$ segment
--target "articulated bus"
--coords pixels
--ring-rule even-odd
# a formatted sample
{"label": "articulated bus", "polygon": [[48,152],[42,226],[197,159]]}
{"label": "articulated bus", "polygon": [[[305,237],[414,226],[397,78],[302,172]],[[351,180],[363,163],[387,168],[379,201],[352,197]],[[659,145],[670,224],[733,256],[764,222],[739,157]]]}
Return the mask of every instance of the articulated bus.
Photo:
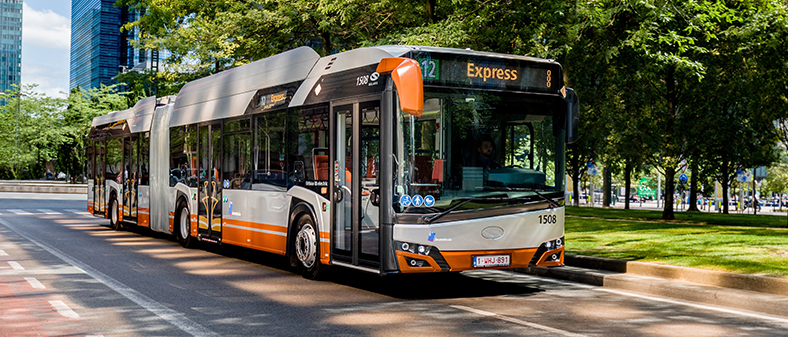
{"label": "articulated bus", "polygon": [[287,256],[295,268],[306,277],[315,278],[323,266],[334,265],[382,274],[458,271],[563,265],[564,253],[565,148],[577,137],[578,99],[572,90],[564,86],[561,65],[552,60],[458,49],[409,46],[383,46],[357,49],[324,57],[305,46],[187,83],[176,96],[143,98],[134,107],[95,118],[89,134],[86,166],[89,179],[88,211],[109,220],[112,228],[135,225],[174,235],[184,248],[200,244],[229,244]]}

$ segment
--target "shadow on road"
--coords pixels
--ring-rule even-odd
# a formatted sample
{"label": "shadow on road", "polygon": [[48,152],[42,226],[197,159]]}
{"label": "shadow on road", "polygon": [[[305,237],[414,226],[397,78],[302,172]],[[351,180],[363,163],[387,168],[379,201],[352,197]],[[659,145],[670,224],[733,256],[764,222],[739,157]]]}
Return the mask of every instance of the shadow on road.
{"label": "shadow on road", "polygon": [[[542,289],[519,282],[501,282],[495,279],[479,277],[456,272],[446,273],[412,274],[382,276],[351,269],[333,266],[324,266],[320,279],[313,282],[330,282],[363,290],[398,299],[411,300],[461,298],[468,298],[507,295],[529,296],[543,291]],[[196,248],[216,254],[256,264],[291,274],[295,277],[299,277],[289,263],[289,259],[283,256],[232,245],[216,245],[202,243]],[[131,226],[123,230],[141,235],[174,242],[174,236],[153,231],[143,227]]]}

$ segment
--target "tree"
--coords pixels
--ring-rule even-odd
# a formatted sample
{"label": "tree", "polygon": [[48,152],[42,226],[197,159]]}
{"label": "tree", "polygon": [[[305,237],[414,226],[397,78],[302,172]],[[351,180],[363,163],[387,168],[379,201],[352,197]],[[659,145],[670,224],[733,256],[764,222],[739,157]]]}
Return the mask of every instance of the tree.
{"label": "tree", "polygon": [[3,177],[17,179],[34,179],[41,178],[46,170],[46,163],[58,159],[57,149],[64,140],[62,133],[62,120],[60,113],[64,105],[64,100],[50,97],[34,91],[37,85],[33,84],[7,90],[2,97],[6,104],[1,107],[3,111],[0,117],[0,159],[0,170]]}

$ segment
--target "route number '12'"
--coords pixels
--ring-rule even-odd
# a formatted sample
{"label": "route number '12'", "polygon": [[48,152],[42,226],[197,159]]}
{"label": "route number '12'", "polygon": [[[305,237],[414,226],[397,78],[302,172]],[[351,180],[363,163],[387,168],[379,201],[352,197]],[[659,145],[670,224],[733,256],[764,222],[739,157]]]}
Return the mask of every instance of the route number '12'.
{"label": "route number '12'", "polygon": [[423,79],[435,80],[439,80],[439,60],[427,59],[419,59],[420,66],[422,71]]}

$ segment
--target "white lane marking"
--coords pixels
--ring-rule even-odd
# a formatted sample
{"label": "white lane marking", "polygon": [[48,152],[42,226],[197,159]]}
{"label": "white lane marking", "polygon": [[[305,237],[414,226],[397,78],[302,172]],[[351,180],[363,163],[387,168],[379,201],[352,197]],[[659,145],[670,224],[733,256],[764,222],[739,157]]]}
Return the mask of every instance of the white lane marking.
{"label": "white lane marking", "polygon": [[38,289],[45,289],[45,286],[41,283],[35,278],[33,277],[26,277],[24,278],[33,288]]}
{"label": "white lane marking", "polygon": [[7,263],[13,268],[11,269],[18,270],[24,270],[25,268],[21,266],[18,262],[14,261],[8,261]]}
{"label": "white lane marking", "polygon": [[92,214],[88,212],[83,210],[65,209],[64,211],[73,213],[83,215],[92,215]]}
{"label": "white lane marking", "polygon": [[7,254],[4,250],[0,250],[0,256],[9,256],[9,254]]}
{"label": "white lane marking", "polygon": [[575,337],[586,336],[582,334],[578,334],[542,325],[513,318],[501,315],[491,312],[481,310],[469,307],[458,305],[450,305],[450,307],[457,309],[474,313],[480,315],[484,316],[491,317],[512,323],[533,328],[550,332],[565,336]]}
{"label": "white lane marking", "polygon": [[187,333],[194,336],[218,336],[220,335],[191,320],[183,314],[174,310],[170,309],[139,292],[112,278],[104,274],[90,266],[56,249],[38,241],[18,230],[12,225],[4,219],[0,218],[0,224],[9,229],[72,266],[82,270],[88,275],[123,296],[146,309],[167,322],[177,327]]}
{"label": "white lane marking", "polygon": [[9,209],[9,211],[17,215],[31,215],[33,214],[26,211],[18,209]]}
{"label": "white lane marking", "polygon": [[63,213],[58,212],[48,209],[36,209],[40,212],[44,214],[51,215],[58,215]]}
{"label": "white lane marking", "polygon": [[54,300],[56,301],[48,301],[52,306],[52,307],[56,309],[58,313],[65,317],[70,318],[79,318],[79,315],[67,306],[64,302],[59,300]]}
{"label": "white lane marking", "polygon": [[595,290],[621,295],[645,299],[654,301],[687,306],[702,309],[749,317],[772,321],[782,323],[788,323],[788,319],[772,316],[765,314],[748,312],[725,308],[693,303],[671,299],[661,298],[638,294],[617,290],[601,288],[596,288]]}

